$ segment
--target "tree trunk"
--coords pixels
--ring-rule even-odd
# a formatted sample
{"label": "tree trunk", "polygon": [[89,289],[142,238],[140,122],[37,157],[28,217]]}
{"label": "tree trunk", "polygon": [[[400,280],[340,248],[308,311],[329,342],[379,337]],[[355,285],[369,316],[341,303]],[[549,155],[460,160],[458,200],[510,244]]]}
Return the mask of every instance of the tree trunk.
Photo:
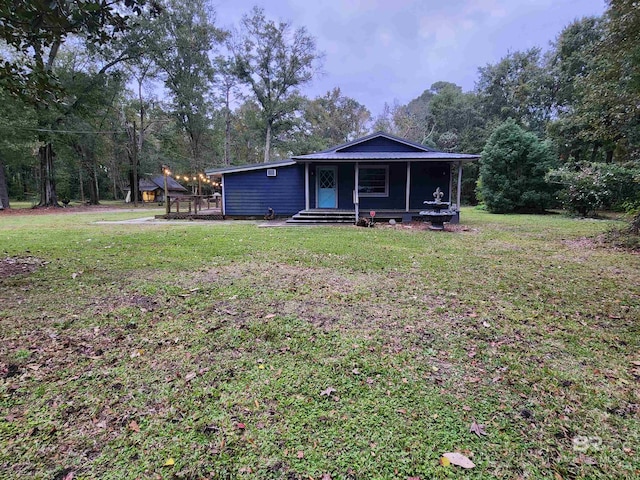
{"label": "tree trunk", "polygon": [[52,206],[57,207],[61,207],[58,202],[55,184],[53,162],[54,154],[51,142],[48,142],[39,148],[40,172],[40,201],[38,206],[43,207],[47,207]]}
{"label": "tree trunk", "polygon": [[9,209],[10,207],[8,194],[8,190],[6,177],[6,173],[4,165],[0,158],[0,210]]}
{"label": "tree trunk", "polygon": [[85,201],[84,188],[84,187],[82,171],[83,168],[81,163],[79,166],[79,180],[80,196],[80,200],[83,205]]}
{"label": "tree trunk", "polygon": [[89,173],[90,180],[90,205],[99,205],[99,194],[98,183],[97,170],[95,164],[87,164],[87,169]]}
{"label": "tree trunk", "polygon": [[605,160],[607,164],[611,164],[613,161],[614,150],[610,149],[609,149],[607,150],[606,151],[606,160]]}
{"label": "tree trunk", "polygon": [[595,162],[596,161],[596,157],[599,149],[599,146],[597,142],[595,143],[594,143],[591,155],[591,162]]}
{"label": "tree trunk", "polygon": [[271,128],[272,126],[270,121],[267,121],[266,137],[265,141],[264,162],[265,163],[269,162],[270,158],[271,135]]}
{"label": "tree trunk", "polygon": [[114,200],[118,200],[117,185],[116,179],[114,174],[112,179],[113,197]]}

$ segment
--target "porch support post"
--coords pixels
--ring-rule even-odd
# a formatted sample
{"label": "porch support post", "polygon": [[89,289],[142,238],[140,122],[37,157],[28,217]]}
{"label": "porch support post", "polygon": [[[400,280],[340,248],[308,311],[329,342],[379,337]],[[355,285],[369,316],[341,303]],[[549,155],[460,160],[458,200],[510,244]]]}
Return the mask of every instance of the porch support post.
{"label": "porch support post", "polygon": [[[449,165],[449,171],[450,169],[449,176],[449,198],[448,200],[450,205],[452,204],[453,196],[453,170],[454,164],[455,163],[451,162],[447,165]],[[455,165],[458,166],[457,162]]]}
{"label": "porch support post", "polygon": [[305,162],[305,210],[309,210],[310,206],[309,189],[309,162]]}
{"label": "porch support post", "polygon": [[359,216],[359,164],[357,161],[355,164],[355,175],[353,199],[354,203],[355,211],[355,222],[357,223]]}
{"label": "porch support post", "polygon": [[406,195],[405,208],[406,212],[409,212],[410,208],[410,192],[411,166],[411,162],[407,160],[406,177]]}
{"label": "porch support post", "polygon": [[223,217],[225,216],[226,212],[226,202],[225,200],[226,196],[226,192],[224,178],[225,178],[223,173],[221,176],[221,194],[222,192],[221,199],[221,213]]}
{"label": "porch support post", "polygon": [[461,193],[462,175],[463,171],[462,166],[462,161],[458,162],[458,172],[457,193],[457,206],[459,212],[461,205]]}

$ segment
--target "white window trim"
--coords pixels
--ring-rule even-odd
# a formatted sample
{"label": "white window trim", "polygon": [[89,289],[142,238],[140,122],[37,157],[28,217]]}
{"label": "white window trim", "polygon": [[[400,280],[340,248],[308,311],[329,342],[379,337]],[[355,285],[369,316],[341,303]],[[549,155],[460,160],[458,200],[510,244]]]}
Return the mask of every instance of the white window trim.
{"label": "white window trim", "polygon": [[[380,169],[384,168],[385,172],[385,189],[384,193],[370,193],[358,192],[358,197],[389,197],[389,165],[369,164],[362,165],[362,163],[359,167],[359,174],[362,173],[362,170],[370,169],[371,168]],[[362,185],[358,177],[358,188]]]}

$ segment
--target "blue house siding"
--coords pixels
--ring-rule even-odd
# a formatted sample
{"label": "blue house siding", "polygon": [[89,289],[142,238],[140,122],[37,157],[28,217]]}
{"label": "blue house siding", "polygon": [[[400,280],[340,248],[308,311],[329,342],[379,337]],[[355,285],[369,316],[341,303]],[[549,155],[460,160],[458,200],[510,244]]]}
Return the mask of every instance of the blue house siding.
{"label": "blue house siding", "polygon": [[338,152],[342,153],[365,152],[419,152],[424,150],[403,143],[395,142],[388,138],[382,137],[376,137],[364,142],[344,148],[339,149]]}
{"label": "blue house siding", "polygon": [[226,209],[225,215],[232,216],[264,216],[269,208],[273,208],[277,215],[292,215],[303,209],[305,205],[304,198],[304,165],[290,165],[276,168],[277,175],[273,177],[267,177],[265,169],[231,173],[225,173],[224,178],[225,204]]}
{"label": "blue house siding", "polygon": [[434,163],[421,163],[415,162],[411,164],[411,178],[410,209],[425,209],[423,201],[430,201],[434,200],[433,194],[438,186],[444,194],[441,201],[449,201],[450,173],[450,164],[442,162]]}
{"label": "blue house siding", "polygon": [[338,209],[354,209],[353,197],[353,193],[355,182],[355,168],[354,164],[338,164]]}

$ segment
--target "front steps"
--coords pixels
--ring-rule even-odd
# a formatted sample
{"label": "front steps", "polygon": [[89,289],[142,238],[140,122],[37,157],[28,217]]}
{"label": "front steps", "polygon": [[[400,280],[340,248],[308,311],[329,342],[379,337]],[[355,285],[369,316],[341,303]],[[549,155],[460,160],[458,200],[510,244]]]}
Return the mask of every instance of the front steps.
{"label": "front steps", "polygon": [[315,209],[313,210],[302,210],[286,221],[287,224],[309,225],[314,224],[355,224],[355,211],[335,210],[329,210]]}

